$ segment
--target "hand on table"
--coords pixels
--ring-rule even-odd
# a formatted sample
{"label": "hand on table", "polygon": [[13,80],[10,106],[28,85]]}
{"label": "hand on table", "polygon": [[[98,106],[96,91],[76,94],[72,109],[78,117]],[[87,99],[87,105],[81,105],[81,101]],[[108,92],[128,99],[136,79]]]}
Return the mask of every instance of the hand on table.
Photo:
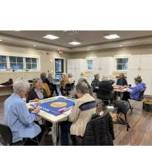
{"label": "hand on table", "polygon": [[36,108],[32,110],[32,112],[37,113],[41,112],[40,111],[40,107],[36,107]]}

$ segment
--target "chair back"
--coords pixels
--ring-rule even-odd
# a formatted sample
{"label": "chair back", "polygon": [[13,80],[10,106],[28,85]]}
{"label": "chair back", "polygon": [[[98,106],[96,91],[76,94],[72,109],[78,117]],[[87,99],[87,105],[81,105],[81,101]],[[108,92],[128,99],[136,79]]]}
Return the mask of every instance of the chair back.
{"label": "chair back", "polygon": [[3,145],[11,145],[12,143],[12,133],[9,127],[3,124],[0,124],[0,143]]}
{"label": "chair back", "polygon": [[128,102],[127,101],[119,100],[120,101],[115,101],[115,106],[117,109],[117,113],[120,114],[118,113],[127,114],[128,110],[129,112],[130,107]]}

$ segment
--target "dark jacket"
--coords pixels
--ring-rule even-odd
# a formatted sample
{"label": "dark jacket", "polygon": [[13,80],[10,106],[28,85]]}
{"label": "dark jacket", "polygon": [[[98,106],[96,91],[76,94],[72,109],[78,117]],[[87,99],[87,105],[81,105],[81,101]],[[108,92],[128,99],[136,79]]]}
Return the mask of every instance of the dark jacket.
{"label": "dark jacket", "polygon": [[[29,91],[27,99],[27,102],[31,101],[29,100],[33,100],[37,98],[38,100],[39,98],[36,93],[34,88],[33,88]],[[44,98],[47,98],[47,94],[43,88],[42,92],[43,90],[43,94]]]}
{"label": "dark jacket", "polygon": [[119,79],[118,79],[116,84],[122,86],[128,85],[127,80],[125,78],[121,78]]}
{"label": "dark jacket", "polygon": [[94,115],[93,116],[90,122],[88,122],[84,136],[83,140],[83,144],[86,145],[113,145],[114,134],[113,129],[113,124],[111,115],[107,112],[102,116],[100,116],[96,114]]}
{"label": "dark jacket", "polygon": [[97,92],[97,98],[105,100],[103,99],[110,99],[111,98],[113,89],[111,81],[105,80],[106,81],[101,81],[99,84],[99,88]]}
{"label": "dark jacket", "polygon": [[91,84],[92,88],[93,88],[93,92],[96,92],[97,91],[99,87],[99,82],[101,82],[97,79],[94,79]]}

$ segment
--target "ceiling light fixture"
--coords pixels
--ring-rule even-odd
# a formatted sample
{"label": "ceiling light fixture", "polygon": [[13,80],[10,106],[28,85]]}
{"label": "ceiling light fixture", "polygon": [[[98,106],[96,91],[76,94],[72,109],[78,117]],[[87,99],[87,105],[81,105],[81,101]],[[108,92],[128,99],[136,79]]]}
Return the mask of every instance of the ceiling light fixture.
{"label": "ceiling light fixture", "polygon": [[2,40],[0,39],[0,41],[4,41]]}
{"label": "ceiling light fixture", "polygon": [[71,45],[75,45],[74,46],[82,44],[81,43],[77,41],[73,41],[68,43]]}
{"label": "ceiling light fixture", "polygon": [[49,35],[46,35],[42,38],[53,40],[60,38],[58,36],[47,34]]}
{"label": "ceiling light fixture", "polygon": [[120,38],[120,36],[116,34],[108,34],[110,35],[105,35],[104,38],[107,39],[111,40],[112,39],[116,39]]}

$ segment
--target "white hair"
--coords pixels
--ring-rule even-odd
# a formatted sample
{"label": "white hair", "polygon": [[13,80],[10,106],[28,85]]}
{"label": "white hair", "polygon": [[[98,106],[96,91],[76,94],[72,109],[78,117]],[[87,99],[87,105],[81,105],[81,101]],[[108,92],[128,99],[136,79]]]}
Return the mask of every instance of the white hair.
{"label": "white hair", "polygon": [[76,86],[76,91],[77,91],[83,94],[88,93],[89,93],[89,89],[88,84],[82,81],[83,82],[78,82],[78,84]]}
{"label": "white hair", "polygon": [[27,81],[23,80],[18,80],[14,82],[13,87],[14,93],[18,94],[22,91],[28,91],[29,87],[30,89],[30,85]]}

